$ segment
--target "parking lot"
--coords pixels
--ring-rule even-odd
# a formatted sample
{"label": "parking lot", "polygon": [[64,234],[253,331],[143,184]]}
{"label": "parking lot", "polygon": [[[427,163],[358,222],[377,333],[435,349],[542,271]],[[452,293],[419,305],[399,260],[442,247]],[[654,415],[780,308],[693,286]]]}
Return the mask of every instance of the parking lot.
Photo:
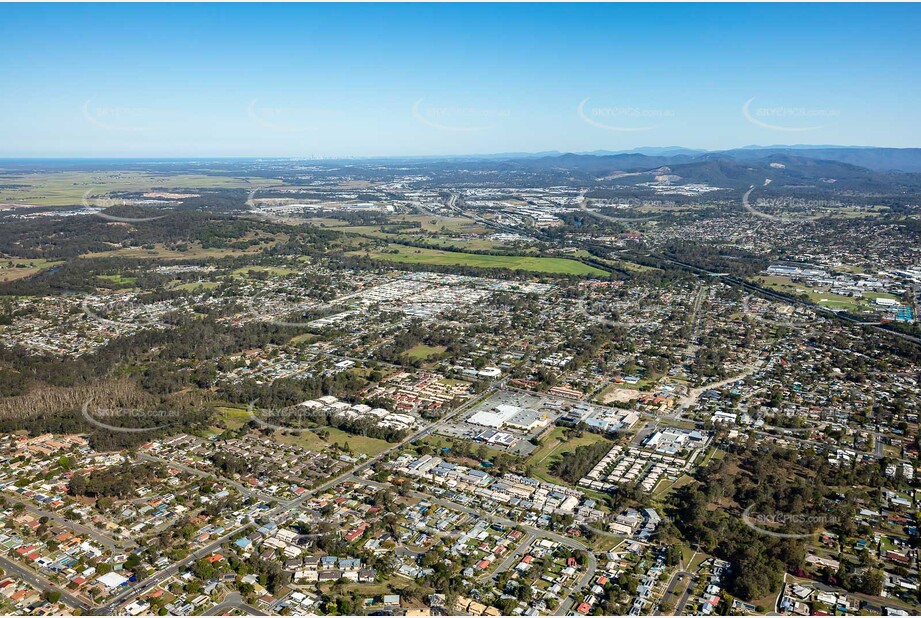
{"label": "parking lot", "polygon": [[[455,421],[440,428],[438,433],[445,436],[473,440],[523,457],[527,456],[537,448],[530,440],[539,436],[561,416],[563,411],[562,402],[544,397],[516,391],[500,390],[462,415]],[[481,422],[470,422],[472,418]]]}

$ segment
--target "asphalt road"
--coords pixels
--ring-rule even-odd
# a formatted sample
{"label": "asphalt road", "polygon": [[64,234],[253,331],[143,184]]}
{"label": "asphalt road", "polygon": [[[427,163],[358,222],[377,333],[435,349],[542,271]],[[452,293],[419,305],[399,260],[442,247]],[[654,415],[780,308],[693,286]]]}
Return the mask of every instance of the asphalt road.
{"label": "asphalt road", "polygon": [[677,616],[681,616],[689,598],[693,591],[694,585],[698,578],[695,574],[685,571],[678,571],[673,576],[667,588],[662,600],[665,601],[673,597],[681,584],[685,583],[685,591],[679,600],[674,606],[675,608],[671,615]]}
{"label": "asphalt road", "polygon": [[497,382],[478,396],[473,398],[444,417],[422,429],[356,467],[333,478],[314,489],[306,492],[298,498],[292,501],[284,503],[269,511],[268,516],[278,523],[287,517],[286,512],[337,485],[347,479],[364,471],[394,452],[414,442],[432,434],[442,425],[453,419],[492,394],[501,383]]}
{"label": "asphalt road", "polygon": [[35,572],[29,568],[19,564],[5,557],[0,556],[0,565],[7,575],[13,576],[31,585],[37,589],[43,591],[57,591],[61,593],[61,600],[72,607],[79,608],[85,613],[93,611],[93,606],[87,602],[67,592]]}
{"label": "asphalt road", "polygon": [[119,543],[103,534],[94,528],[73,521],[63,517],[53,512],[44,510],[27,502],[19,500],[15,498],[7,496],[8,500],[13,503],[18,503],[23,505],[27,511],[40,517],[46,517],[50,520],[60,525],[68,527],[83,535],[88,537],[114,552],[118,553],[137,546],[132,542],[127,542]]}
{"label": "asphalt road", "polygon": [[121,605],[142,594],[162,581],[178,573],[184,566],[202,558],[209,556],[231,538],[242,530],[249,528],[252,524],[237,527],[208,545],[194,552],[181,561],[176,562],[141,582],[130,587],[121,593],[106,605],[95,610],[94,615],[110,615]]}
{"label": "asphalt road", "polygon": [[[588,565],[586,572],[572,589],[570,596],[563,600],[555,615],[565,615],[573,603],[572,599],[594,579],[598,566],[597,559],[592,551],[581,542],[548,530],[527,525],[491,513],[487,513],[449,500],[410,489],[407,493],[421,499],[479,518],[511,528],[518,527],[531,537],[541,539],[549,539],[569,548],[582,551],[587,555]],[[387,483],[382,483],[365,479],[353,478],[379,489],[393,486]]]}
{"label": "asphalt road", "polygon": [[[472,399],[438,421],[411,435],[401,442],[373,457],[359,466],[348,471],[305,493],[295,500],[283,502],[265,514],[270,519],[280,522],[287,518],[287,513],[314,496],[322,493],[354,475],[367,469],[391,453],[415,441],[430,435],[441,425],[449,421],[490,395],[501,382],[496,382],[487,391]],[[233,529],[225,535],[190,555],[186,558],[165,568],[144,581],[125,590],[106,605],[96,610],[99,615],[109,615],[116,611],[118,607],[168,578],[176,574],[186,565],[209,555],[219,549],[227,540],[252,524]],[[160,460],[164,463],[197,475],[205,475],[202,471],[166,460],[145,455],[143,457]]]}
{"label": "asphalt road", "polygon": [[479,579],[479,581],[485,581],[494,577],[497,577],[520,561],[523,556],[527,554],[531,544],[535,538],[534,534],[528,533],[518,545],[514,551],[510,552],[506,558],[490,573],[484,573]]}
{"label": "asphalt road", "polygon": [[216,605],[205,612],[204,615],[211,616],[223,615],[226,611],[235,610],[251,615],[264,616],[268,614],[254,607],[243,602],[242,596],[237,593],[230,593],[220,604]]}
{"label": "asphalt road", "polygon": [[874,454],[877,459],[882,459],[884,456],[884,448],[883,435],[877,432],[874,432]]}

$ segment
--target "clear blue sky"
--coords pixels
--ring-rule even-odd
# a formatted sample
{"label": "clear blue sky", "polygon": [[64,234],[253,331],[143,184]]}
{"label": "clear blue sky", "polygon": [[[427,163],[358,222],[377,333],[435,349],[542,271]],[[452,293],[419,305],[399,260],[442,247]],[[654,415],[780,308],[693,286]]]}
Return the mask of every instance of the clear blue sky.
{"label": "clear blue sky", "polygon": [[0,11],[0,156],[333,156],[436,155],[556,150],[578,151],[673,145],[717,150],[751,144],[830,144],[921,147],[921,45],[921,5],[637,5],[424,5],[420,4],[268,5],[1,5]]}

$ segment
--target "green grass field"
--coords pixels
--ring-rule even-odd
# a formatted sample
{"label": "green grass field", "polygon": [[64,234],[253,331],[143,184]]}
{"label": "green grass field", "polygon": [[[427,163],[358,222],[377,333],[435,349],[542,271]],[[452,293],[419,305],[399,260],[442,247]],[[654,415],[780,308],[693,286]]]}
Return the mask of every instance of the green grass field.
{"label": "green grass field", "polygon": [[447,348],[444,346],[430,346],[420,343],[405,352],[405,356],[411,359],[416,359],[423,360],[435,355],[445,352]]}
{"label": "green grass field", "polygon": [[363,453],[371,457],[375,456],[393,445],[383,440],[350,434],[333,427],[322,428],[329,433],[328,440],[323,440],[313,431],[301,431],[297,433],[287,434],[277,430],[273,437],[281,442],[298,446],[316,452],[320,452],[334,443],[343,444],[348,444],[353,453]]}
{"label": "green grass field", "polygon": [[699,465],[703,466],[707,465],[710,461],[715,460],[720,460],[724,458],[726,453],[720,449],[715,447],[711,447],[701,461]]}
{"label": "green grass field", "polygon": [[[521,256],[486,255],[443,251],[396,245],[388,245],[387,252],[377,250],[366,253],[375,259],[399,263],[451,266],[467,266],[483,268],[502,268],[542,273],[559,274],[607,276],[606,272],[578,261],[562,258],[553,258]],[[359,251],[355,255],[363,255],[367,252]]]}
{"label": "green grass field", "polygon": [[234,430],[238,429],[249,422],[251,418],[249,411],[245,408],[240,408],[228,406],[219,406],[214,409],[217,415],[229,429]]}
{"label": "green grass field", "polygon": [[[323,440],[313,431],[306,430],[295,433],[285,433],[281,431],[276,431],[273,437],[280,442],[298,446],[316,452],[320,452],[335,443],[341,444],[348,444],[354,453],[364,453],[370,456],[376,455],[390,447],[391,444],[383,440],[350,434],[337,428],[331,427],[322,427],[329,435],[327,440]],[[236,430],[248,423],[252,417],[247,409],[233,406],[220,406],[215,408],[216,415],[227,429]],[[213,434],[221,433],[215,427]]]}
{"label": "green grass field", "polygon": [[200,281],[195,282],[190,282],[178,285],[171,288],[175,290],[190,291],[200,289],[213,289],[219,286],[220,282]]}
{"label": "green grass field", "polygon": [[65,172],[46,172],[4,176],[4,185],[25,185],[20,187],[0,189],[0,203],[49,206],[80,206],[84,195],[89,191],[91,196],[100,196],[110,192],[127,192],[148,191],[156,189],[193,191],[197,189],[220,188],[241,188],[250,189],[278,183],[268,179],[188,174],[166,175],[130,171],[120,172],[90,172],[69,171]]}
{"label": "green grass field", "polygon": [[679,489],[694,482],[694,480],[691,476],[684,474],[674,481],[663,479],[656,485],[653,497],[661,500],[672,491]]}
{"label": "green grass field", "polygon": [[121,275],[123,274],[115,274],[113,275],[97,275],[98,278],[118,285],[134,285],[136,282],[136,277]]}
{"label": "green grass field", "polygon": [[293,345],[304,344],[308,344],[312,343],[320,338],[320,336],[316,334],[310,333],[304,333],[291,338],[288,343]]}
{"label": "green grass field", "polygon": [[583,432],[582,436],[565,441],[564,435],[565,429],[557,426],[550,434],[543,438],[541,446],[528,457],[527,463],[533,467],[533,475],[543,480],[554,483],[567,484],[552,474],[550,469],[553,464],[567,454],[574,451],[580,446],[593,444],[597,442],[608,442],[613,447],[614,443],[609,441],[603,435],[587,432]]}
{"label": "green grass field", "polygon": [[795,283],[790,278],[781,276],[760,276],[755,279],[766,286],[788,294],[799,295],[805,293],[811,302],[828,309],[841,310],[857,313],[872,309],[875,305],[875,298],[885,298],[899,300],[896,296],[887,293],[869,292],[864,292],[862,297],[854,297],[839,295],[826,291],[819,291],[810,288],[805,284]]}

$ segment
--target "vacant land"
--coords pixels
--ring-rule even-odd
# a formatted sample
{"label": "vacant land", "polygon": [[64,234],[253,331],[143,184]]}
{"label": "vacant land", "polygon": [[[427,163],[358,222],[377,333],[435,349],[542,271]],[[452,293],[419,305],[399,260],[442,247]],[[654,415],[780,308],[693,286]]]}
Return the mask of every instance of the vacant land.
{"label": "vacant land", "polygon": [[216,415],[228,429],[235,430],[247,424],[252,418],[248,409],[228,406],[220,406],[215,408]]}
{"label": "vacant land", "polygon": [[608,404],[614,402],[619,402],[624,403],[639,398],[641,393],[635,388],[631,388],[627,386],[615,384],[610,384],[597,396],[597,400],[603,404]]}
{"label": "vacant land", "polygon": [[498,268],[555,274],[608,276],[606,272],[578,261],[562,258],[553,258],[522,256],[486,255],[444,251],[396,245],[389,245],[386,249],[367,252],[354,252],[359,255],[366,254],[375,259],[400,263],[437,265],[446,266],[467,266],[483,268]]}
{"label": "vacant land", "polygon": [[291,338],[288,343],[293,345],[304,344],[309,344],[315,341],[321,337],[317,334],[309,333],[305,333]]}
{"label": "vacant land", "polygon": [[[275,431],[274,438],[281,442],[301,447],[315,452],[319,452],[328,447],[335,444],[348,447],[353,454],[362,453],[372,457],[380,453],[393,445],[383,440],[362,436],[350,434],[333,427],[322,427],[315,430],[303,430],[296,432],[289,432]],[[316,433],[320,429],[328,433],[328,437],[325,441]]]}
{"label": "vacant land", "polygon": [[427,232],[469,234],[479,234],[488,233],[490,230],[484,226],[468,218],[462,217],[440,217],[421,215],[409,215],[396,218],[393,220],[420,224],[422,230]]}
{"label": "vacant land", "polygon": [[213,289],[218,287],[221,283],[208,281],[199,281],[195,282],[192,282],[176,285],[169,289],[184,291],[192,291],[200,289],[205,290]]}
{"label": "vacant land", "polygon": [[97,275],[97,278],[104,280],[117,285],[134,285],[136,282],[136,277],[128,276],[120,274],[114,274],[110,275]]}
{"label": "vacant land", "polygon": [[[294,431],[285,431],[277,430],[274,434],[275,439],[284,443],[298,446],[316,452],[320,452],[335,444],[348,447],[354,453],[363,453],[373,457],[393,445],[383,440],[350,434],[337,428],[331,427],[313,427],[313,428]],[[222,427],[232,430],[239,429],[251,421],[252,417],[248,409],[230,406],[215,407],[216,418],[220,419]],[[317,433],[320,429],[329,436],[325,439],[321,438]],[[220,434],[219,428],[215,427],[208,434]]]}
{"label": "vacant land", "polygon": [[[325,222],[336,220],[316,219],[309,220],[311,224],[331,226],[344,233],[372,237],[395,242],[416,242],[423,241],[427,244],[448,248],[474,250],[480,251],[512,248],[509,243],[488,238],[490,229],[469,219],[463,218],[424,216],[402,216],[392,218],[387,224],[361,225],[345,225],[341,222],[337,225]],[[416,224],[420,227],[406,227],[402,225],[408,223]],[[529,252],[525,247],[524,252]]]}

